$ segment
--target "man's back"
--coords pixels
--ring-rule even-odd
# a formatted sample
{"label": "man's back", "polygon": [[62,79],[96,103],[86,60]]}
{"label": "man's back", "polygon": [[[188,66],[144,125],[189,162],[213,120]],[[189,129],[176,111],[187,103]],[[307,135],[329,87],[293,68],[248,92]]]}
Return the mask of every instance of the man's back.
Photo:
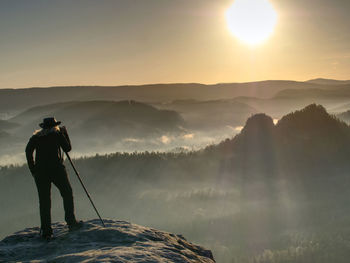
{"label": "man's back", "polygon": [[[47,129],[43,129],[34,133],[34,134],[30,139],[27,145],[26,150],[26,154],[30,170],[44,170],[57,167],[63,163],[63,154],[61,148],[66,152],[68,152],[71,150],[71,146],[69,138],[67,134],[64,129],[60,130],[61,129],[57,126]],[[33,154],[34,150],[36,151],[35,158],[35,163],[33,159]]]}

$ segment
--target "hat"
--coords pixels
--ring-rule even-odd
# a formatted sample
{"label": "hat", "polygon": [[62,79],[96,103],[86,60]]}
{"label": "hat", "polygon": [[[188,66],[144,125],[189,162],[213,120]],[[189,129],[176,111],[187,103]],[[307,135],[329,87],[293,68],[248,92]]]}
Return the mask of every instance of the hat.
{"label": "hat", "polygon": [[38,125],[42,128],[51,128],[60,124],[61,124],[61,121],[55,121],[57,120],[53,117],[48,117],[50,118],[44,118],[42,123],[41,123]]}

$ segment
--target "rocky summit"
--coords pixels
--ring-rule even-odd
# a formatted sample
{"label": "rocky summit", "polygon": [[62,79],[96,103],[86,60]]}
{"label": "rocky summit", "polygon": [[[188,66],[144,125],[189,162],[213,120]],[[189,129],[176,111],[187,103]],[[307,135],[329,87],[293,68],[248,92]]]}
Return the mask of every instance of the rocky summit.
{"label": "rocky summit", "polygon": [[106,227],[102,227],[99,220],[91,220],[84,223],[82,228],[73,232],[69,232],[65,223],[53,223],[54,237],[50,242],[42,240],[39,236],[39,227],[28,228],[13,234],[7,237],[0,242],[0,262],[28,262],[32,261],[37,262],[126,262],[130,263],[143,262],[183,262],[210,263],[215,262],[211,251],[187,241],[184,237],[150,228],[145,227],[123,221],[105,220]]}

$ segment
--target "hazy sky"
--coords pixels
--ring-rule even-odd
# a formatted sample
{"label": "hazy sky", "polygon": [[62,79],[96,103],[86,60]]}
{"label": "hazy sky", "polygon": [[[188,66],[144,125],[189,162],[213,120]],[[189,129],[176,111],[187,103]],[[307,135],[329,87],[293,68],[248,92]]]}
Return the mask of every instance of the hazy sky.
{"label": "hazy sky", "polygon": [[265,43],[252,48],[239,41],[229,32],[224,13],[235,0],[70,0],[0,0],[0,88],[15,88],[35,86],[70,85],[108,85],[183,82],[215,83],[220,82],[237,82],[270,79],[287,79],[304,80],[319,77],[343,79],[350,79],[350,0],[270,0],[278,14],[278,24],[272,37]]}

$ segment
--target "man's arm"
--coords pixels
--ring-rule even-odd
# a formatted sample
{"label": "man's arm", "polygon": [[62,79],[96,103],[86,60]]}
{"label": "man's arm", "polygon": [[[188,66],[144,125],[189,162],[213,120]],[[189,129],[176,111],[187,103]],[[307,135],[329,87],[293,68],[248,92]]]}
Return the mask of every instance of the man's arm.
{"label": "man's arm", "polygon": [[33,153],[35,149],[35,141],[34,137],[31,137],[27,145],[25,150],[27,162],[29,168],[32,174],[35,172],[35,164],[33,156]]}
{"label": "man's arm", "polygon": [[61,127],[60,126],[60,130],[59,139],[60,145],[64,152],[68,152],[72,150],[70,139],[68,135],[67,129],[66,129],[65,126]]}

